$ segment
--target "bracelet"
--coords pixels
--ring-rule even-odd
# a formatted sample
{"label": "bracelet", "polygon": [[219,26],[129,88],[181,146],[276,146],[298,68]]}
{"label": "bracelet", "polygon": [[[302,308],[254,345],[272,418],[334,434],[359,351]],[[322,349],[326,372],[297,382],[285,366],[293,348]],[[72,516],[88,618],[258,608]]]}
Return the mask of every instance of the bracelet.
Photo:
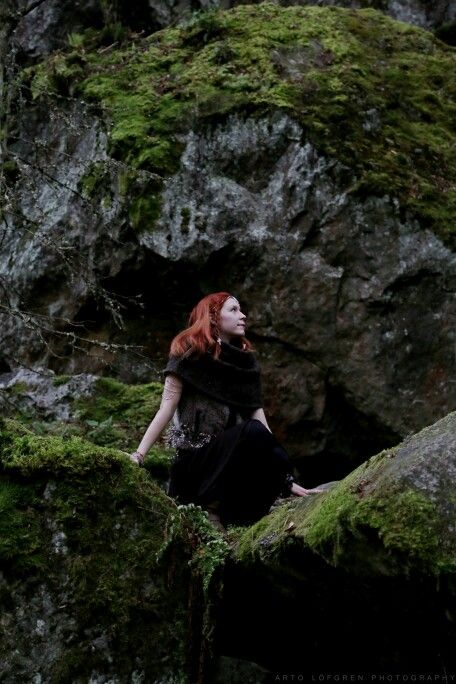
{"label": "bracelet", "polygon": [[139,451],[137,450],[133,453],[138,454],[141,458],[143,462],[145,458],[145,457],[146,456]]}

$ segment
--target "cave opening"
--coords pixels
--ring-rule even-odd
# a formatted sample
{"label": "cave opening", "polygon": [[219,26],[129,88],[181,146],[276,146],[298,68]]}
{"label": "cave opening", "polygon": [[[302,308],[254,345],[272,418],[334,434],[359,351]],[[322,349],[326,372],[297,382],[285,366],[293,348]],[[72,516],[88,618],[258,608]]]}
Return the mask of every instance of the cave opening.
{"label": "cave opening", "polygon": [[[324,434],[323,447],[320,452],[307,455],[294,461],[299,474],[301,483],[306,487],[314,487],[325,482],[342,479],[362,463],[372,456],[399,443],[403,437],[382,423],[376,416],[367,414],[358,409],[349,401],[343,388],[328,384],[326,398],[325,411],[321,423],[309,429]],[[305,432],[310,427],[304,425],[299,429]],[[293,442],[297,441],[297,434],[293,434]]]}

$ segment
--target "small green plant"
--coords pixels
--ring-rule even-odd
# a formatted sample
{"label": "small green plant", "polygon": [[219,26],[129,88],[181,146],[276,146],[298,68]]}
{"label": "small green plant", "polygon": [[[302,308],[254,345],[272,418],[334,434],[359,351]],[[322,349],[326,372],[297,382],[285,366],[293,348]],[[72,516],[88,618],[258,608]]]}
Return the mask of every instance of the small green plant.
{"label": "small green plant", "polygon": [[210,522],[206,511],[200,506],[191,503],[178,505],[176,512],[170,516],[165,542],[158,551],[156,559],[158,563],[176,537],[182,533],[183,528],[187,528],[187,532],[195,538],[193,555],[188,565],[202,578],[202,583],[205,599],[209,599],[211,583],[216,571],[224,562],[230,551],[230,546]]}
{"label": "small green plant", "polygon": [[72,376],[63,374],[62,375],[58,375],[54,377],[53,382],[54,387],[57,387],[61,385],[66,384],[70,380]]}
{"label": "small green plant", "polygon": [[84,35],[80,33],[73,32],[68,34],[68,36],[67,41],[70,48],[77,49],[83,47],[84,43]]}

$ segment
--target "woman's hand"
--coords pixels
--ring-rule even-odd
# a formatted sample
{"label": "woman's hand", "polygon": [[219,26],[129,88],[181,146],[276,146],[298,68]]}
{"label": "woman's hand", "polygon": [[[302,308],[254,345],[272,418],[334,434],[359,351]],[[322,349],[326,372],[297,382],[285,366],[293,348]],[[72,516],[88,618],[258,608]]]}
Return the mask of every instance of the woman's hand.
{"label": "woman's hand", "polygon": [[306,489],[302,487],[295,482],[294,481],[291,488],[291,492],[297,496],[305,496],[312,493],[316,493],[325,491],[326,490],[316,488],[312,489]]}
{"label": "woman's hand", "polygon": [[130,458],[131,460],[139,465],[143,465],[144,459],[144,455],[137,451],[133,452],[135,453],[130,454]]}

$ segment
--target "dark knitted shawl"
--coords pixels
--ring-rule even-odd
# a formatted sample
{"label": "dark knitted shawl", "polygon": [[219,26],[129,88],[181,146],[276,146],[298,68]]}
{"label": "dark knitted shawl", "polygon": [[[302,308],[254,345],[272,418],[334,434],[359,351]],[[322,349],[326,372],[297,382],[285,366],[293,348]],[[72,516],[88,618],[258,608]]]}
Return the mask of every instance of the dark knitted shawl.
{"label": "dark knitted shawl", "polygon": [[182,378],[196,389],[214,399],[237,408],[252,409],[263,407],[262,398],[260,368],[256,358],[252,352],[242,350],[239,346],[222,341],[219,359],[214,359],[211,353],[207,352],[199,357],[192,355],[188,357],[181,357],[171,356],[166,367],[162,372],[166,377],[166,373],[174,373]]}

